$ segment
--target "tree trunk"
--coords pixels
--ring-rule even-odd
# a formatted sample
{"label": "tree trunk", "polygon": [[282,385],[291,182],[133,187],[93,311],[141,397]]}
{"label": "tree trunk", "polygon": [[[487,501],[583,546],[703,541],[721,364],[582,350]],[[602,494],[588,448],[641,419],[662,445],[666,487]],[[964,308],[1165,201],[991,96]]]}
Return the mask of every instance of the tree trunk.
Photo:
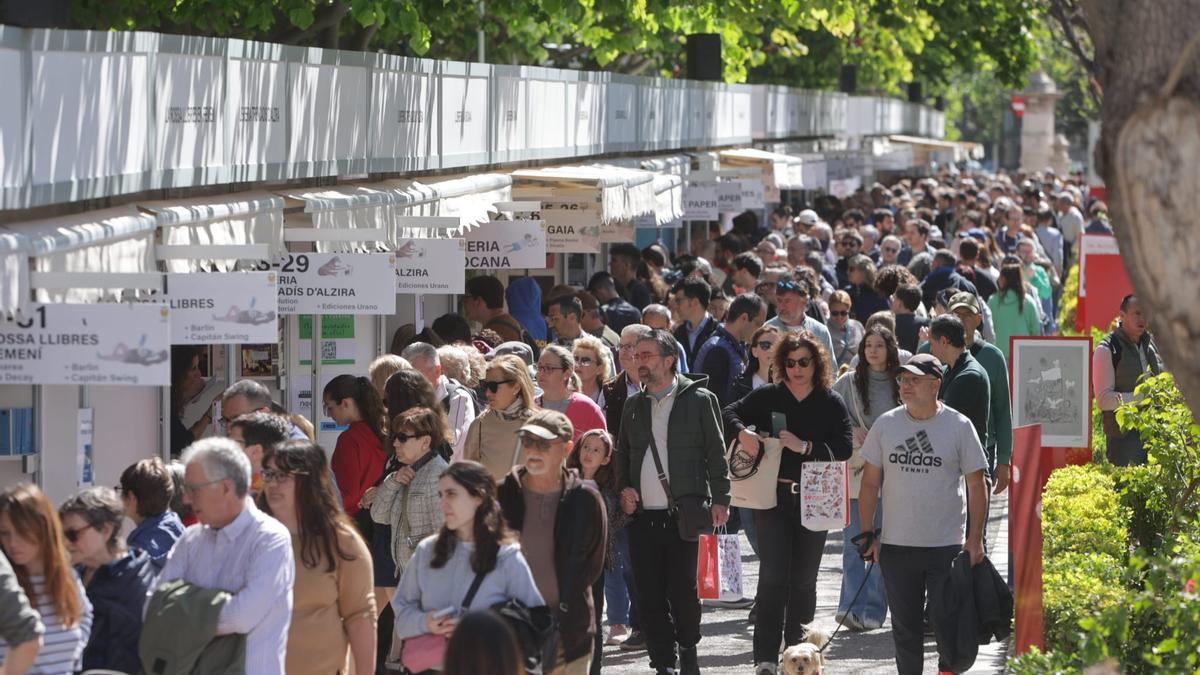
{"label": "tree trunk", "polygon": [[[1098,170],[1106,183],[1110,212],[1126,268],[1167,365],[1194,414],[1200,419],[1200,362],[1195,350],[1200,343],[1200,48],[1187,55],[1185,48],[1200,32],[1200,0],[1080,0],[1096,52],[1097,78],[1104,92],[1101,110],[1102,134],[1095,151]],[[1162,91],[1175,67],[1181,74],[1171,92]]]}

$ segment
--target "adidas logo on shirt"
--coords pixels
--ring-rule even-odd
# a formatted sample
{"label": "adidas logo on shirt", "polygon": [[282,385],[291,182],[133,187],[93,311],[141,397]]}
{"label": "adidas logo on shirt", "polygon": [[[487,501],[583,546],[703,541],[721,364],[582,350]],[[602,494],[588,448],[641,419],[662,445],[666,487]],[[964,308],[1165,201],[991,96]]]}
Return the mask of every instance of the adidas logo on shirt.
{"label": "adidas logo on shirt", "polygon": [[888,458],[889,462],[900,466],[902,471],[928,473],[928,467],[938,468],[942,466],[942,458],[934,455],[934,450],[928,436],[924,430],[919,430],[915,436],[906,438],[903,444],[895,446]]}

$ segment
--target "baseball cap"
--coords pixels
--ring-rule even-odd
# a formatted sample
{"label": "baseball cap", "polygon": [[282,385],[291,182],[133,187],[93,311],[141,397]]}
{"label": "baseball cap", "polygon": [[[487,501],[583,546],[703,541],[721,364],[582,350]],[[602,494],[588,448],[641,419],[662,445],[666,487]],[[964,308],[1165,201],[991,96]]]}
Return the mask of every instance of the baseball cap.
{"label": "baseball cap", "polygon": [[545,440],[556,440],[571,441],[574,432],[573,425],[566,415],[554,410],[540,410],[528,419],[524,425],[519,428],[518,433],[526,433]]}
{"label": "baseball cap", "polygon": [[500,344],[487,355],[487,360],[491,360],[498,356],[509,354],[514,355],[522,359],[528,367],[534,363],[532,348],[527,343],[516,341],[509,341]]}
{"label": "baseball cap", "polygon": [[976,315],[980,314],[980,310],[977,297],[972,293],[966,291],[962,291],[954,294],[949,301],[948,308],[951,313],[957,308],[964,307],[968,309]]}
{"label": "baseball cap", "polygon": [[931,375],[941,379],[943,375],[943,366],[939,359],[930,354],[923,353],[912,356],[900,369],[919,376],[926,375]]}
{"label": "baseball cap", "polygon": [[796,220],[801,223],[810,226],[814,226],[819,222],[819,218],[816,212],[811,209],[804,209],[796,216]]}

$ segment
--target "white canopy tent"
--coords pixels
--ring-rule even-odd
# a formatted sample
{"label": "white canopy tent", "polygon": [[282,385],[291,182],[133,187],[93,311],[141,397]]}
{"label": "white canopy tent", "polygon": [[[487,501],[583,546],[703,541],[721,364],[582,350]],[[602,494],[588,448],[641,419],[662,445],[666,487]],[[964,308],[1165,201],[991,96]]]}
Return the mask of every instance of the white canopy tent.
{"label": "white canopy tent", "polygon": [[757,167],[763,171],[764,188],[769,192],[773,189],[779,190],[790,189],[804,189],[803,172],[804,161],[798,157],[752,148],[721,150],[719,156],[722,168]]}
{"label": "white canopy tent", "polygon": [[253,191],[176,200],[139,203],[139,207],[153,215],[162,231],[162,242],[157,248],[157,258],[164,262],[166,271],[174,273],[211,271],[224,272],[234,271],[239,261],[274,261],[283,250],[284,198],[264,191]]}
{"label": "white canopy tent", "polygon": [[654,174],[648,171],[608,164],[590,164],[586,165],[522,170],[512,172],[514,198],[538,198],[554,195],[596,197],[600,207],[600,222],[605,224],[632,220],[641,215],[653,213],[655,209]]}

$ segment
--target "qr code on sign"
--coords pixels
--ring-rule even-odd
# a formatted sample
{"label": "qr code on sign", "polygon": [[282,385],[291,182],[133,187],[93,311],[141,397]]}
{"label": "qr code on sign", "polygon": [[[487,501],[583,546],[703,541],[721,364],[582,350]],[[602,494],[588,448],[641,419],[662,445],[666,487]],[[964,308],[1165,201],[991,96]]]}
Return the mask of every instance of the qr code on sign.
{"label": "qr code on sign", "polygon": [[337,342],[330,340],[321,342],[321,358],[323,361],[336,359],[337,355]]}

